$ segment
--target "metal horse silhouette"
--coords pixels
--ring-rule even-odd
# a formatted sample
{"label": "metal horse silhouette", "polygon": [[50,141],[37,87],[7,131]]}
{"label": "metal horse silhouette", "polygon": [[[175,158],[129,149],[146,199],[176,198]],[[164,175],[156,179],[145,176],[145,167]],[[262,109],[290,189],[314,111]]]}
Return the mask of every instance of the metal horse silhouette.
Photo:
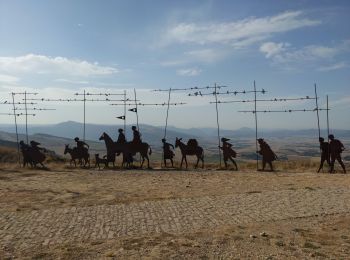
{"label": "metal horse silhouette", "polygon": [[147,160],[147,166],[149,169],[149,156],[147,156],[152,154],[152,150],[148,143],[143,142],[139,144],[136,144],[132,142],[121,143],[115,142],[112,139],[107,133],[103,132],[99,139],[100,140],[104,140],[107,150],[111,153],[123,153],[123,162],[122,166],[129,161],[130,156],[137,153],[140,153],[142,160],[141,165],[142,169],[145,159]]}
{"label": "metal horse silhouette", "polygon": [[182,138],[177,138],[176,136],[175,147],[179,147],[181,152],[182,156],[180,167],[181,169],[184,160],[186,164],[186,170],[188,166],[186,155],[196,155],[197,157],[197,162],[195,166],[195,168],[197,168],[200,160],[202,161],[202,168],[204,168],[204,152],[202,147],[198,146],[197,142],[195,141],[193,141],[193,145],[191,145],[191,140],[196,140],[194,139],[190,139],[187,145],[182,142],[181,143]]}
{"label": "metal horse silhouette", "polygon": [[[64,154],[65,154],[69,153],[71,157],[70,164],[71,166],[74,161],[75,168],[76,166],[76,160],[78,159],[80,165],[81,165],[86,166],[87,163],[90,167],[90,157],[88,152],[83,152],[79,150],[76,147],[72,148],[71,149],[67,143],[65,146]],[[84,161],[84,165],[83,164],[83,159]]]}

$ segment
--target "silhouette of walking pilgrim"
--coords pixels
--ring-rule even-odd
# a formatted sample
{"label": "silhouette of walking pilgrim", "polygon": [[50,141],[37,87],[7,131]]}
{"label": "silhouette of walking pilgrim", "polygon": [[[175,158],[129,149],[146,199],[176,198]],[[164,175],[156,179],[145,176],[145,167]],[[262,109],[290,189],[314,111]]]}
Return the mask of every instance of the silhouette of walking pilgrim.
{"label": "silhouette of walking pilgrim", "polygon": [[167,159],[170,160],[172,168],[173,166],[174,168],[173,162],[173,158],[175,155],[171,148],[174,149],[174,146],[172,144],[168,143],[167,143],[165,138],[162,139],[163,147],[163,157],[165,168],[166,166],[166,161]]}
{"label": "silhouette of walking pilgrim", "polygon": [[321,137],[319,139],[321,154],[321,159],[319,169],[317,171],[318,174],[322,168],[323,170],[324,161],[325,163],[325,160],[330,168],[330,156],[329,143],[324,141],[324,139],[325,138]]}
{"label": "silhouette of walking pilgrim", "polygon": [[234,159],[232,158],[236,158],[237,154],[232,148],[233,145],[227,141],[231,140],[227,138],[222,137],[224,138],[221,138],[222,146],[219,146],[219,147],[223,152],[223,159],[225,164],[225,168],[229,167],[227,161],[230,160],[233,164],[235,167],[237,171],[238,169],[238,167]]}
{"label": "silhouette of walking pilgrim", "polygon": [[277,157],[275,153],[272,150],[269,145],[265,142],[263,138],[261,138],[257,139],[258,142],[260,147],[260,151],[256,151],[262,156],[262,166],[263,166],[262,170],[264,171],[265,169],[266,163],[268,163],[271,171],[274,171],[273,167],[272,162],[277,159]]}
{"label": "silhouette of walking pilgrim", "polygon": [[22,151],[23,159],[23,167],[24,167],[28,164],[33,167],[36,167],[38,163],[39,164],[44,168],[45,167],[43,163],[46,158],[45,154],[42,152],[44,152],[48,151],[44,148],[38,146],[41,144],[37,142],[32,140],[31,142],[30,140],[30,145],[25,144],[23,140],[19,142],[21,153]]}
{"label": "silhouette of walking pilgrim", "polygon": [[335,138],[333,134],[331,134],[330,136],[329,134],[330,144],[329,142],[330,156],[330,173],[334,173],[334,165],[336,160],[338,161],[342,168],[344,173],[346,173],[346,169],[341,157],[341,153],[345,150],[345,148],[341,141]]}

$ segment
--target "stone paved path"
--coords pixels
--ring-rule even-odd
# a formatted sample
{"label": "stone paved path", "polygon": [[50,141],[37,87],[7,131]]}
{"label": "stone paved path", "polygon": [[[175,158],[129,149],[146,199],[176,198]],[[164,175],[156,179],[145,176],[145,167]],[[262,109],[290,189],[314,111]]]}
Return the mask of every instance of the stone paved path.
{"label": "stone paved path", "polygon": [[297,190],[287,190],[258,193],[249,193],[193,198],[170,199],[137,203],[110,205],[103,205],[79,208],[59,208],[28,212],[0,212],[0,247],[9,246],[23,249],[40,244],[46,245],[72,241],[77,242],[110,239],[121,237],[137,235],[149,235],[164,232],[175,234],[185,232],[190,232],[202,229],[214,229],[221,226],[243,225],[247,223],[288,219],[320,215],[326,215],[350,212],[350,189],[301,189]]}

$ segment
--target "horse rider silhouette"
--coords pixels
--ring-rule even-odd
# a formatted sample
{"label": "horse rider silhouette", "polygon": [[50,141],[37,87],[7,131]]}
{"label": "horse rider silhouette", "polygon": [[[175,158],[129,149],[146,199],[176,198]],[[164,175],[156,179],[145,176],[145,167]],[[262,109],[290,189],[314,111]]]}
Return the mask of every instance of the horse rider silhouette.
{"label": "horse rider silhouette", "polygon": [[123,134],[123,129],[119,128],[121,129],[118,129],[119,134],[118,137],[117,141],[116,142],[120,144],[126,143],[126,138],[124,132]]}
{"label": "horse rider silhouette", "polygon": [[[118,137],[117,141],[115,141],[119,144],[125,144],[127,142],[124,132],[123,134],[123,129],[119,128],[121,129],[118,129],[119,134]],[[121,152],[119,150],[117,153],[117,156],[119,156]]]}
{"label": "horse rider silhouette", "polygon": [[133,140],[131,141],[135,144],[139,144],[142,143],[141,136],[140,132],[137,130],[136,126],[132,126],[133,136]]}
{"label": "horse rider silhouette", "polygon": [[80,138],[76,137],[74,139],[77,145],[76,147],[78,151],[82,153],[82,154],[87,153],[88,153],[89,145],[83,141],[82,141],[78,139]]}
{"label": "horse rider silhouette", "polygon": [[[132,126],[133,136],[132,144],[135,148],[136,147],[140,144],[142,143],[141,136],[140,132],[137,130],[136,126]],[[134,156],[136,155],[136,152],[131,154]]]}

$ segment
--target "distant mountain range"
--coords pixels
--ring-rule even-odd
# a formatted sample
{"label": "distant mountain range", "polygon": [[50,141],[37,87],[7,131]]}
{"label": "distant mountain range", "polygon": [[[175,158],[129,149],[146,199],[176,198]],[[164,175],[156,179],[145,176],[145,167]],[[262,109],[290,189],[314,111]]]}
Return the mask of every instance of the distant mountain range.
{"label": "distant mountain range", "polygon": [[[318,139],[318,132],[316,129],[294,130],[273,130],[259,129],[259,137],[266,138],[278,154],[280,158],[287,158],[291,156],[319,156]],[[82,139],[83,124],[77,122],[70,121],[52,125],[31,125],[29,129],[29,140],[35,140],[42,144],[42,146],[59,154],[63,154],[65,143],[75,147],[74,137],[78,136]],[[217,128],[197,128],[185,129],[169,126],[167,130],[167,138],[168,142],[174,143],[176,137],[182,137],[185,142],[190,138],[197,138],[198,142],[206,151],[206,156],[214,158],[217,154],[218,149]],[[245,159],[255,159],[255,130],[250,128],[241,128],[236,130],[220,130],[220,135],[231,139],[232,142],[239,153],[239,157]],[[86,124],[86,139],[90,146],[90,154],[96,153],[105,154],[106,151],[104,142],[98,140],[101,134],[105,132],[109,134],[113,140],[117,140],[117,130],[123,126],[119,125],[108,125]],[[161,140],[164,135],[164,128],[147,125],[139,125],[143,141],[148,142],[151,146],[154,152],[159,155],[161,151]],[[11,147],[17,147],[16,141],[16,137],[13,125],[0,125],[0,146]],[[337,137],[343,141],[346,147],[350,147],[350,130],[334,130],[333,132]],[[19,125],[19,140],[25,140],[25,126]],[[127,139],[131,140],[132,136],[131,125],[127,125]],[[326,131],[322,130],[322,135],[326,138]]]}
{"label": "distant mountain range", "polygon": [[[29,130],[30,134],[44,134],[71,139],[77,136],[82,138],[83,129],[83,125],[84,124],[72,121],[69,121],[50,125],[30,125]],[[176,137],[182,137],[183,139],[194,138],[203,139],[210,142],[217,140],[217,128],[195,128],[185,129],[172,126],[169,126],[167,130],[167,138],[172,141]],[[288,130],[284,129],[271,130],[267,129],[259,129],[259,137],[262,136],[265,138],[278,138],[301,137],[317,138],[318,134],[317,129]],[[121,125],[86,124],[86,140],[98,141],[98,139],[103,132],[108,133],[113,139],[117,139],[118,129],[124,127]],[[158,143],[164,135],[164,128],[143,124],[139,126],[144,140],[151,143]],[[220,129],[220,135],[230,138],[250,138],[255,137],[255,129],[245,127],[235,130]],[[332,131],[338,138],[350,138],[350,130],[334,130]],[[0,131],[11,133],[15,132],[14,125],[0,124]],[[128,140],[132,139],[131,125],[127,125],[126,135]],[[18,129],[19,133],[25,133],[25,125],[19,125]],[[326,131],[322,129],[322,135],[326,137]]]}

